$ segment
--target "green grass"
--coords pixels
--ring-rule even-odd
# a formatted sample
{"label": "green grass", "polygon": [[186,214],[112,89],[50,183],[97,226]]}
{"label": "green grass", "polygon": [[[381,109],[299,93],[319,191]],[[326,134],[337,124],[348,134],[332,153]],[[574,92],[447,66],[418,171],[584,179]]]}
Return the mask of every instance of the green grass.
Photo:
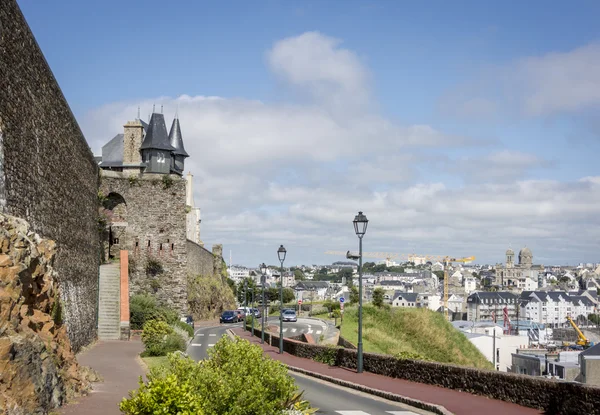
{"label": "green grass", "polygon": [[142,357],[142,359],[147,366],[149,370],[151,370],[156,367],[166,366],[169,364],[167,356],[160,356],[156,357]]}
{"label": "green grass", "polygon": [[[379,309],[367,304],[363,310],[363,347],[365,352],[369,352],[393,355],[418,356],[427,360],[479,368],[492,369],[492,365],[464,335],[447,322],[442,314],[426,309],[396,308],[388,309]],[[358,312],[357,307],[347,307],[344,312],[341,336],[355,345],[358,341]]]}

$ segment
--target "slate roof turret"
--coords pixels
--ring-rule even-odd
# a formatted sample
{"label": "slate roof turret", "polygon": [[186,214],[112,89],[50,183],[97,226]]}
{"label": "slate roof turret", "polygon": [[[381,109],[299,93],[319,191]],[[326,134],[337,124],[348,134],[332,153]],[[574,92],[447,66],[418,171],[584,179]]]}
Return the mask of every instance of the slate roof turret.
{"label": "slate roof turret", "polygon": [[149,122],[144,140],[141,146],[141,150],[148,149],[153,149],[171,151],[175,151],[175,149],[169,142],[164,116],[163,114],[153,113]]}
{"label": "slate roof turret", "polygon": [[176,149],[172,152],[176,155],[182,155],[185,157],[189,157],[188,153],[185,151],[183,141],[179,120],[177,114],[173,121],[169,135],[169,144]]}

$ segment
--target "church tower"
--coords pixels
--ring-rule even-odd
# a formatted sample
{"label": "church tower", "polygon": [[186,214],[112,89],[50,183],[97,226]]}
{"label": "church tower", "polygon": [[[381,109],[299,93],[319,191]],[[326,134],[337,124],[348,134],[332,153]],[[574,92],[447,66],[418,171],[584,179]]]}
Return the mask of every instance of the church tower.
{"label": "church tower", "polygon": [[510,248],[506,251],[506,268],[513,268],[514,266],[514,255],[515,255],[514,251]]}

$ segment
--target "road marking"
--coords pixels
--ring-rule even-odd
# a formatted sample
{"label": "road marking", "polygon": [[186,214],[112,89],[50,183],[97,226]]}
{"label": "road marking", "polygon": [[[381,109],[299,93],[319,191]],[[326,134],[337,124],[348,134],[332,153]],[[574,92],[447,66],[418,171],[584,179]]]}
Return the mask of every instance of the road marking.
{"label": "road marking", "polygon": [[337,411],[335,412],[341,415],[370,415],[369,413],[362,411]]}
{"label": "road marking", "polygon": [[410,411],[385,411],[388,413],[392,415],[416,415],[414,412]]}
{"label": "road marking", "polygon": [[206,334],[203,333],[201,333],[196,335],[200,336],[204,336]]}
{"label": "road marking", "polygon": [[309,328],[307,333],[309,334],[313,333],[313,330]]}
{"label": "road marking", "polygon": [[283,331],[284,333],[288,331],[288,328],[284,328]]}
{"label": "road marking", "polygon": [[212,337],[216,336],[216,334],[209,334],[209,336],[213,336]]}
{"label": "road marking", "polygon": [[293,333],[294,333],[298,330],[296,328],[292,328],[291,331]]}
{"label": "road marking", "polygon": [[317,330],[316,333],[316,334],[320,334],[323,332],[321,330]]}
{"label": "road marking", "polygon": [[199,347],[203,345],[201,344],[193,344],[195,343],[191,344],[191,346],[195,347]]}
{"label": "road marking", "polygon": [[212,347],[216,345],[214,344],[208,344],[208,347]]}

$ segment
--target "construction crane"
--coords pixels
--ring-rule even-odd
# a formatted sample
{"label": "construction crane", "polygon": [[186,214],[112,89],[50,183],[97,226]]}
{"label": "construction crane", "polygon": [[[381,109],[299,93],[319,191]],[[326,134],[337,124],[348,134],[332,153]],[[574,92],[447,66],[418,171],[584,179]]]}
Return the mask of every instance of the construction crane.
{"label": "construction crane", "polygon": [[591,343],[585,336],[570,316],[565,317],[567,320],[575,330],[578,336],[578,340],[576,342],[577,345],[585,347],[589,347],[592,345]]}
{"label": "construction crane", "polygon": [[[377,258],[384,259],[388,262],[393,259],[401,258],[411,262],[416,262],[415,259],[422,261],[433,261],[442,262],[444,265],[444,314],[446,319],[448,320],[448,295],[449,289],[447,269],[448,264],[457,262],[466,264],[475,261],[475,256],[456,258],[444,255],[428,255],[406,254],[383,252],[363,252],[362,256],[365,258]],[[326,251],[324,254],[345,256],[348,258],[358,257],[358,255],[352,254],[348,251]]]}

